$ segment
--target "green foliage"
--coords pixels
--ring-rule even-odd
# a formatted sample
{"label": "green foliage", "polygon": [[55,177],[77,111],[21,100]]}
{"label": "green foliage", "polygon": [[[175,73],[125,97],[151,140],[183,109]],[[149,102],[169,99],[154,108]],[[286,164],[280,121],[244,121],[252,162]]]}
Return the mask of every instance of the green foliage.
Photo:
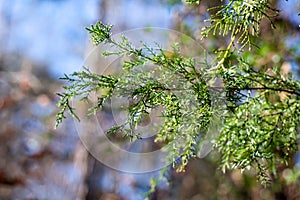
{"label": "green foliage", "polygon": [[[202,33],[203,37],[207,37],[211,33],[214,35],[218,34],[222,36],[230,35],[232,40],[236,39],[241,45],[241,49],[248,45],[254,44],[251,41],[251,36],[259,36],[259,27],[262,20],[266,18],[270,21],[272,26],[275,27],[271,20],[271,18],[277,15],[278,11],[270,7],[268,0],[253,0],[249,1],[239,0],[231,0],[227,4],[209,9],[213,10],[218,9],[215,15],[213,15],[210,19],[206,20],[212,24],[206,27],[205,27]],[[269,14],[269,11],[273,11],[274,14]]]}
{"label": "green foliage", "polygon": [[201,0],[186,0],[187,3],[194,4],[199,4]]}
{"label": "green foliage", "polygon": [[251,93],[250,91],[245,100],[235,108],[233,113],[228,114],[225,118],[226,122],[216,145],[217,149],[223,154],[222,163],[222,167],[225,172],[226,168],[230,169],[239,168],[243,170],[248,169],[255,166],[260,173],[263,172],[261,177],[264,182],[268,180],[266,175],[271,171],[276,176],[276,165],[280,163],[288,164],[289,159],[293,157],[298,148],[296,139],[297,137],[297,128],[299,124],[300,116],[300,109],[299,99],[292,97],[283,102],[279,101],[272,103],[269,102],[270,100],[267,89],[254,97],[250,97]]}
{"label": "green foliage", "polygon": [[[144,117],[156,109],[161,109],[162,125],[157,133],[155,141],[165,144],[164,150],[169,154],[168,159],[178,171],[183,171],[189,160],[199,155],[199,146],[205,137],[213,115],[217,114],[220,118],[224,119],[224,124],[214,145],[221,155],[221,166],[223,170],[238,168],[242,170],[255,169],[259,179],[264,183],[277,175],[277,165],[282,164],[288,165],[298,149],[297,139],[299,138],[300,104],[300,83],[288,74],[282,74],[279,68],[275,66],[270,70],[255,67],[239,53],[248,45],[254,45],[251,38],[259,36],[261,21],[265,18],[269,20],[279,12],[272,8],[267,0],[255,0],[249,1],[233,0],[217,8],[211,8],[219,10],[208,21],[212,23],[204,29],[202,33],[205,38],[217,34],[222,37],[229,35],[228,46],[224,49],[217,51],[217,57],[214,64],[210,66],[205,63],[195,63],[194,59],[182,56],[179,47],[175,43],[173,52],[166,52],[158,46],[155,49],[143,43],[141,48],[134,47],[126,37],[122,36],[120,41],[116,41],[111,38],[111,26],[98,22],[87,29],[95,45],[102,43],[109,44],[117,49],[112,52],[105,52],[102,56],[119,55],[124,57],[123,70],[118,76],[106,76],[95,74],[87,70],[63,77],[72,85],[64,87],[65,92],[58,94],[62,97],[58,104],[61,109],[57,116],[57,125],[63,121],[65,111],[69,111],[73,117],[78,118],[73,109],[69,104],[69,100],[74,97],[80,97],[84,100],[88,99],[91,92],[100,92],[97,105],[90,109],[94,112],[100,109],[105,101],[113,95],[129,98],[132,102],[127,108],[128,114],[126,123],[112,128],[107,132],[112,133],[121,132],[133,139],[139,138],[139,134],[136,129]],[[226,95],[224,102],[227,106],[226,111],[222,112],[215,108],[210,91],[219,89],[223,89]],[[222,79],[224,81],[218,85],[206,83],[212,75]],[[192,3],[199,3],[199,1],[186,1]]]}
{"label": "green foliage", "polygon": [[93,24],[90,28],[86,28],[86,29],[89,33],[91,36],[91,40],[93,41],[95,45],[97,45],[103,42],[104,43],[105,43],[109,42],[111,34],[111,31],[112,25],[106,25],[99,21],[94,26]]}
{"label": "green foliage", "polygon": [[113,91],[118,80],[117,78],[110,76],[105,76],[93,73],[86,67],[85,70],[80,72],[73,72],[70,76],[66,75],[61,79],[66,81],[71,84],[62,88],[66,91],[62,93],[58,93],[61,99],[56,105],[62,109],[58,113],[56,119],[56,123],[55,127],[57,127],[62,121],[66,117],[64,113],[67,111],[75,118],[79,120],[74,108],[70,104],[70,100],[74,97],[80,97],[82,101],[88,100],[90,93],[95,91],[96,92],[101,89],[106,89],[105,93],[98,97],[98,103],[96,107],[90,109],[95,112],[102,107],[103,101],[109,98]]}
{"label": "green foliage", "polygon": [[[204,132],[208,125],[211,112],[209,91],[203,76],[196,68],[194,59],[188,58],[181,56],[179,47],[175,45],[171,54],[162,50],[158,45],[155,50],[144,43],[142,48],[134,48],[128,40],[123,35],[118,43],[109,37],[110,33],[102,34],[109,28],[98,22],[101,26],[92,26],[88,29],[92,34],[91,40],[96,41],[102,41],[116,47],[117,50],[113,52],[105,52],[104,56],[115,55],[122,55],[125,59],[123,66],[123,71],[120,76],[116,77],[92,74],[89,70],[72,74],[71,78],[67,76],[64,79],[72,83],[72,86],[65,86],[66,93],[61,94],[62,98],[58,105],[68,105],[68,98],[84,95],[85,101],[91,92],[96,92],[101,89],[108,89],[109,92],[99,98],[98,104],[92,109],[96,111],[101,108],[106,99],[113,94],[117,96],[125,97],[132,100],[128,108],[128,120],[123,124],[112,128],[107,132],[112,133],[121,132],[132,139],[136,139],[140,137],[139,133],[135,131],[141,121],[143,116],[148,114],[153,110],[162,106],[161,116],[163,124],[154,141],[168,144],[165,150],[170,153],[168,159],[172,161],[174,165],[179,171],[183,171],[185,166],[190,158],[197,155],[196,147],[198,142],[200,131]],[[59,114],[68,110],[77,118],[73,107],[67,106],[62,108]],[[60,114],[56,123],[61,123]],[[150,65],[157,66],[152,68],[146,67]],[[98,29],[102,26],[103,31]],[[93,35],[98,32],[100,35]]]}

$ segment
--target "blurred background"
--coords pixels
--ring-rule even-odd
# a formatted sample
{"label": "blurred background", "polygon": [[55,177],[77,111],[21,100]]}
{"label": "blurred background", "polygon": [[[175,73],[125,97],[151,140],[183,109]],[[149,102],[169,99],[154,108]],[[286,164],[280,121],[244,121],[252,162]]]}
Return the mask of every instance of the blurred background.
{"label": "blurred background", "polygon": [[[143,174],[128,174],[115,171],[101,164],[90,155],[80,142],[72,118],[67,118],[59,128],[54,130],[57,97],[56,93],[60,91],[63,83],[59,81],[59,77],[81,69],[84,59],[92,48],[88,40],[87,32],[84,28],[99,20],[115,25],[112,32],[117,33],[125,30],[144,27],[155,27],[175,29],[190,36],[199,42],[199,32],[204,20],[208,18],[210,13],[206,12],[208,7],[220,4],[220,1],[203,1],[199,7],[190,7],[178,0],[36,0],[0,0],[0,144],[0,199],[98,199],[110,200],[119,199],[129,200],[144,199],[142,195],[149,189],[149,177],[158,176],[158,172]],[[284,185],[284,177],[271,187],[264,188],[259,185],[251,173],[242,175],[238,170],[223,175],[217,170],[218,156],[214,151],[208,158],[193,160],[188,166],[186,174],[177,174],[170,169],[167,174],[167,178],[172,181],[171,185],[161,184],[151,198],[158,199],[299,199],[299,181],[289,185]],[[300,22],[298,1],[287,1],[272,1],[274,6],[284,11],[275,19],[281,28],[277,31],[269,28],[268,21],[262,24],[262,34],[265,40],[257,41],[262,48],[246,56],[257,65],[288,64],[299,79],[300,46],[299,27]],[[214,50],[225,42],[215,37],[200,42],[209,50]],[[299,162],[299,156],[295,155],[295,163]]]}

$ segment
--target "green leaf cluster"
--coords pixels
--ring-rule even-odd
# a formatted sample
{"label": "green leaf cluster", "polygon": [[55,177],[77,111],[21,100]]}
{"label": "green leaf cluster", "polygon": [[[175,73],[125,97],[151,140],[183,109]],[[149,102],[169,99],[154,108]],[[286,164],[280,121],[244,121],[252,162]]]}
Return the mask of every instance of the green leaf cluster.
{"label": "green leaf cluster", "polygon": [[271,19],[277,15],[279,11],[270,7],[268,0],[251,0],[247,1],[243,0],[230,0],[227,4],[220,6],[214,7],[209,10],[217,10],[216,14],[206,21],[211,22],[211,25],[204,27],[202,34],[206,38],[211,32],[214,36],[217,34],[223,36],[230,35],[232,40],[238,39],[237,40],[241,45],[241,49],[248,45],[253,45],[251,40],[251,36],[258,36],[260,32],[260,26],[261,22],[264,18],[268,19],[273,27],[275,27],[271,20]]}
{"label": "green leaf cluster", "polygon": [[70,76],[66,75],[60,79],[67,81],[70,85],[63,86],[64,92],[57,94],[60,96],[60,100],[56,105],[61,108],[57,115],[56,119],[56,123],[55,128],[61,123],[64,118],[66,118],[65,113],[67,110],[71,115],[71,116],[78,120],[80,120],[78,116],[75,112],[75,108],[71,104],[71,100],[76,97],[80,97],[82,101],[88,101],[89,96],[92,92],[96,92],[104,88],[105,92],[100,96],[98,96],[98,103],[96,107],[90,109],[93,113],[100,109],[104,101],[105,100],[110,97],[116,84],[118,81],[118,79],[112,76],[105,76],[94,73],[91,72],[88,68],[84,68],[84,70],[80,72],[73,72]]}
{"label": "green leaf cluster", "polygon": [[[183,171],[189,160],[199,155],[199,146],[205,137],[212,119],[217,114],[224,123],[214,144],[215,149],[219,151],[221,156],[220,165],[223,170],[238,168],[242,170],[251,169],[255,170],[260,180],[265,183],[272,177],[276,177],[278,172],[277,166],[283,164],[288,166],[298,149],[300,112],[300,83],[290,74],[282,74],[279,68],[275,66],[271,69],[254,66],[240,53],[247,46],[255,45],[252,41],[252,37],[258,37],[260,33],[260,26],[263,19],[268,19],[273,28],[272,18],[280,12],[272,8],[269,0],[231,0],[216,8],[217,12],[208,20],[211,24],[205,27],[202,34],[205,38],[214,35],[224,38],[228,36],[227,47],[216,51],[217,56],[213,64],[201,63],[196,63],[194,59],[182,56],[179,45],[175,44],[172,52],[165,51],[158,45],[154,48],[144,43],[138,48],[134,47],[127,38],[123,36],[117,41],[111,38],[111,26],[98,22],[87,29],[95,45],[102,43],[112,45],[117,50],[110,52],[105,52],[102,56],[118,55],[123,57],[122,74],[114,76],[94,74],[87,69],[62,78],[71,85],[64,86],[64,92],[58,94],[61,98],[57,105],[61,108],[57,116],[57,125],[63,121],[65,111],[69,111],[73,117],[78,118],[69,102],[73,97],[80,97],[84,100],[88,99],[91,92],[100,92],[97,105],[89,109],[94,112],[102,108],[103,104],[113,96],[129,98],[130,104],[126,109],[128,113],[126,122],[111,128],[107,133],[115,133],[120,132],[133,139],[141,138],[136,129],[153,110],[161,110],[162,124],[157,132],[155,141],[164,144],[164,149],[168,154],[168,159],[178,171]],[[226,110],[222,112],[215,107],[211,91],[215,92],[219,90],[225,91],[225,97],[222,103],[226,106]],[[209,84],[211,76],[223,79],[221,83]],[[190,3],[198,3],[201,1],[186,1]]]}
{"label": "green leaf cluster", "polygon": [[[183,171],[185,166],[190,158],[197,156],[197,144],[199,139],[200,131],[204,132],[208,125],[211,112],[209,91],[201,71],[197,70],[194,59],[181,56],[178,45],[174,45],[173,52],[166,52],[157,46],[156,51],[142,42],[142,48],[136,48],[132,46],[128,39],[123,36],[119,42],[100,34],[97,40],[101,40],[100,36],[106,38],[108,43],[116,47],[116,51],[112,52],[105,52],[104,55],[107,56],[116,54],[124,56],[123,71],[119,77],[98,75],[94,74],[87,70],[82,72],[72,74],[71,78],[67,76],[64,79],[72,83],[70,86],[65,86],[66,93],[61,94],[62,98],[58,105],[68,104],[69,97],[84,95],[84,99],[88,98],[90,93],[102,89],[108,89],[108,91],[104,96],[99,98],[98,104],[92,109],[96,111],[102,107],[106,99],[113,95],[129,99],[131,104],[126,108],[128,112],[127,121],[122,124],[111,128],[107,133],[115,133],[120,132],[132,139],[136,139],[140,138],[139,133],[135,131],[145,116],[149,115],[155,109],[161,108],[161,115],[162,125],[157,134],[155,141],[166,144],[166,150],[169,154],[169,159],[179,171]],[[66,109],[77,118],[72,107],[68,106],[62,108],[60,113],[64,113]],[[89,29],[94,33],[93,29],[98,29],[98,27],[93,26]],[[57,124],[61,122],[59,115],[58,116]],[[97,36],[91,36],[93,40]]]}

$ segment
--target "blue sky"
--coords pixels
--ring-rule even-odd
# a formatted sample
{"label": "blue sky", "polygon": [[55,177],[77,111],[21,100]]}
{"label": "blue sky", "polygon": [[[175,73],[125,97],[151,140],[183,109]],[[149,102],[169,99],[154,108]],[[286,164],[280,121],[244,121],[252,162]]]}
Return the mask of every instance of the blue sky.
{"label": "blue sky", "polygon": [[[19,0],[0,0],[0,51],[16,52],[26,56],[38,63],[47,65],[52,75],[57,76],[61,76],[65,73],[70,73],[81,68],[88,41],[88,35],[84,28],[95,22],[98,18],[100,9],[99,8],[100,0]],[[121,29],[120,26],[125,24],[127,29],[139,27],[150,26],[167,27],[170,20],[170,12],[167,7],[157,4],[157,1],[128,0],[126,1],[106,1],[110,3],[114,2],[118,2],[110,6],[114,8],[106,11],[106,18],[109,23],[117,25],[115,30]]]}

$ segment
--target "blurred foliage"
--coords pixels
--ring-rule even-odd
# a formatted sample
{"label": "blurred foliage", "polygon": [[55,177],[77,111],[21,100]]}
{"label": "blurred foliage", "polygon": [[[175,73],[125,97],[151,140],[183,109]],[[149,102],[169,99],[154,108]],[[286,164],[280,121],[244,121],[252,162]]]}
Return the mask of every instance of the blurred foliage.
{"label": "blurred foliage", "polygon": [[[84,169],[79,167],[85,166],[85,162],[78,166],[78,171],[72,170],[76,161],[75,154],[82,156],[82,153],[78,152],[78,141],[77,136],[70,125],[71,120],[65,120],[65,125],[58,130],[54,131],[53,128],[56,109],[55,104],[57,100],[55,93],[61,87],[61,83],[54,81],[43,66],[39,66],[32,61],[17,54],[0,53],[0,58],[0,157],[0,199],[71,199],[82,198],[85,194],[81,189],[84,185]],[[74,177],[79,177],[75,181]]]}
{"label": "blurred foliage", "polygon": [[195,4],[199,4],[200,2],[200,0],[186,0],[187,3]]}

